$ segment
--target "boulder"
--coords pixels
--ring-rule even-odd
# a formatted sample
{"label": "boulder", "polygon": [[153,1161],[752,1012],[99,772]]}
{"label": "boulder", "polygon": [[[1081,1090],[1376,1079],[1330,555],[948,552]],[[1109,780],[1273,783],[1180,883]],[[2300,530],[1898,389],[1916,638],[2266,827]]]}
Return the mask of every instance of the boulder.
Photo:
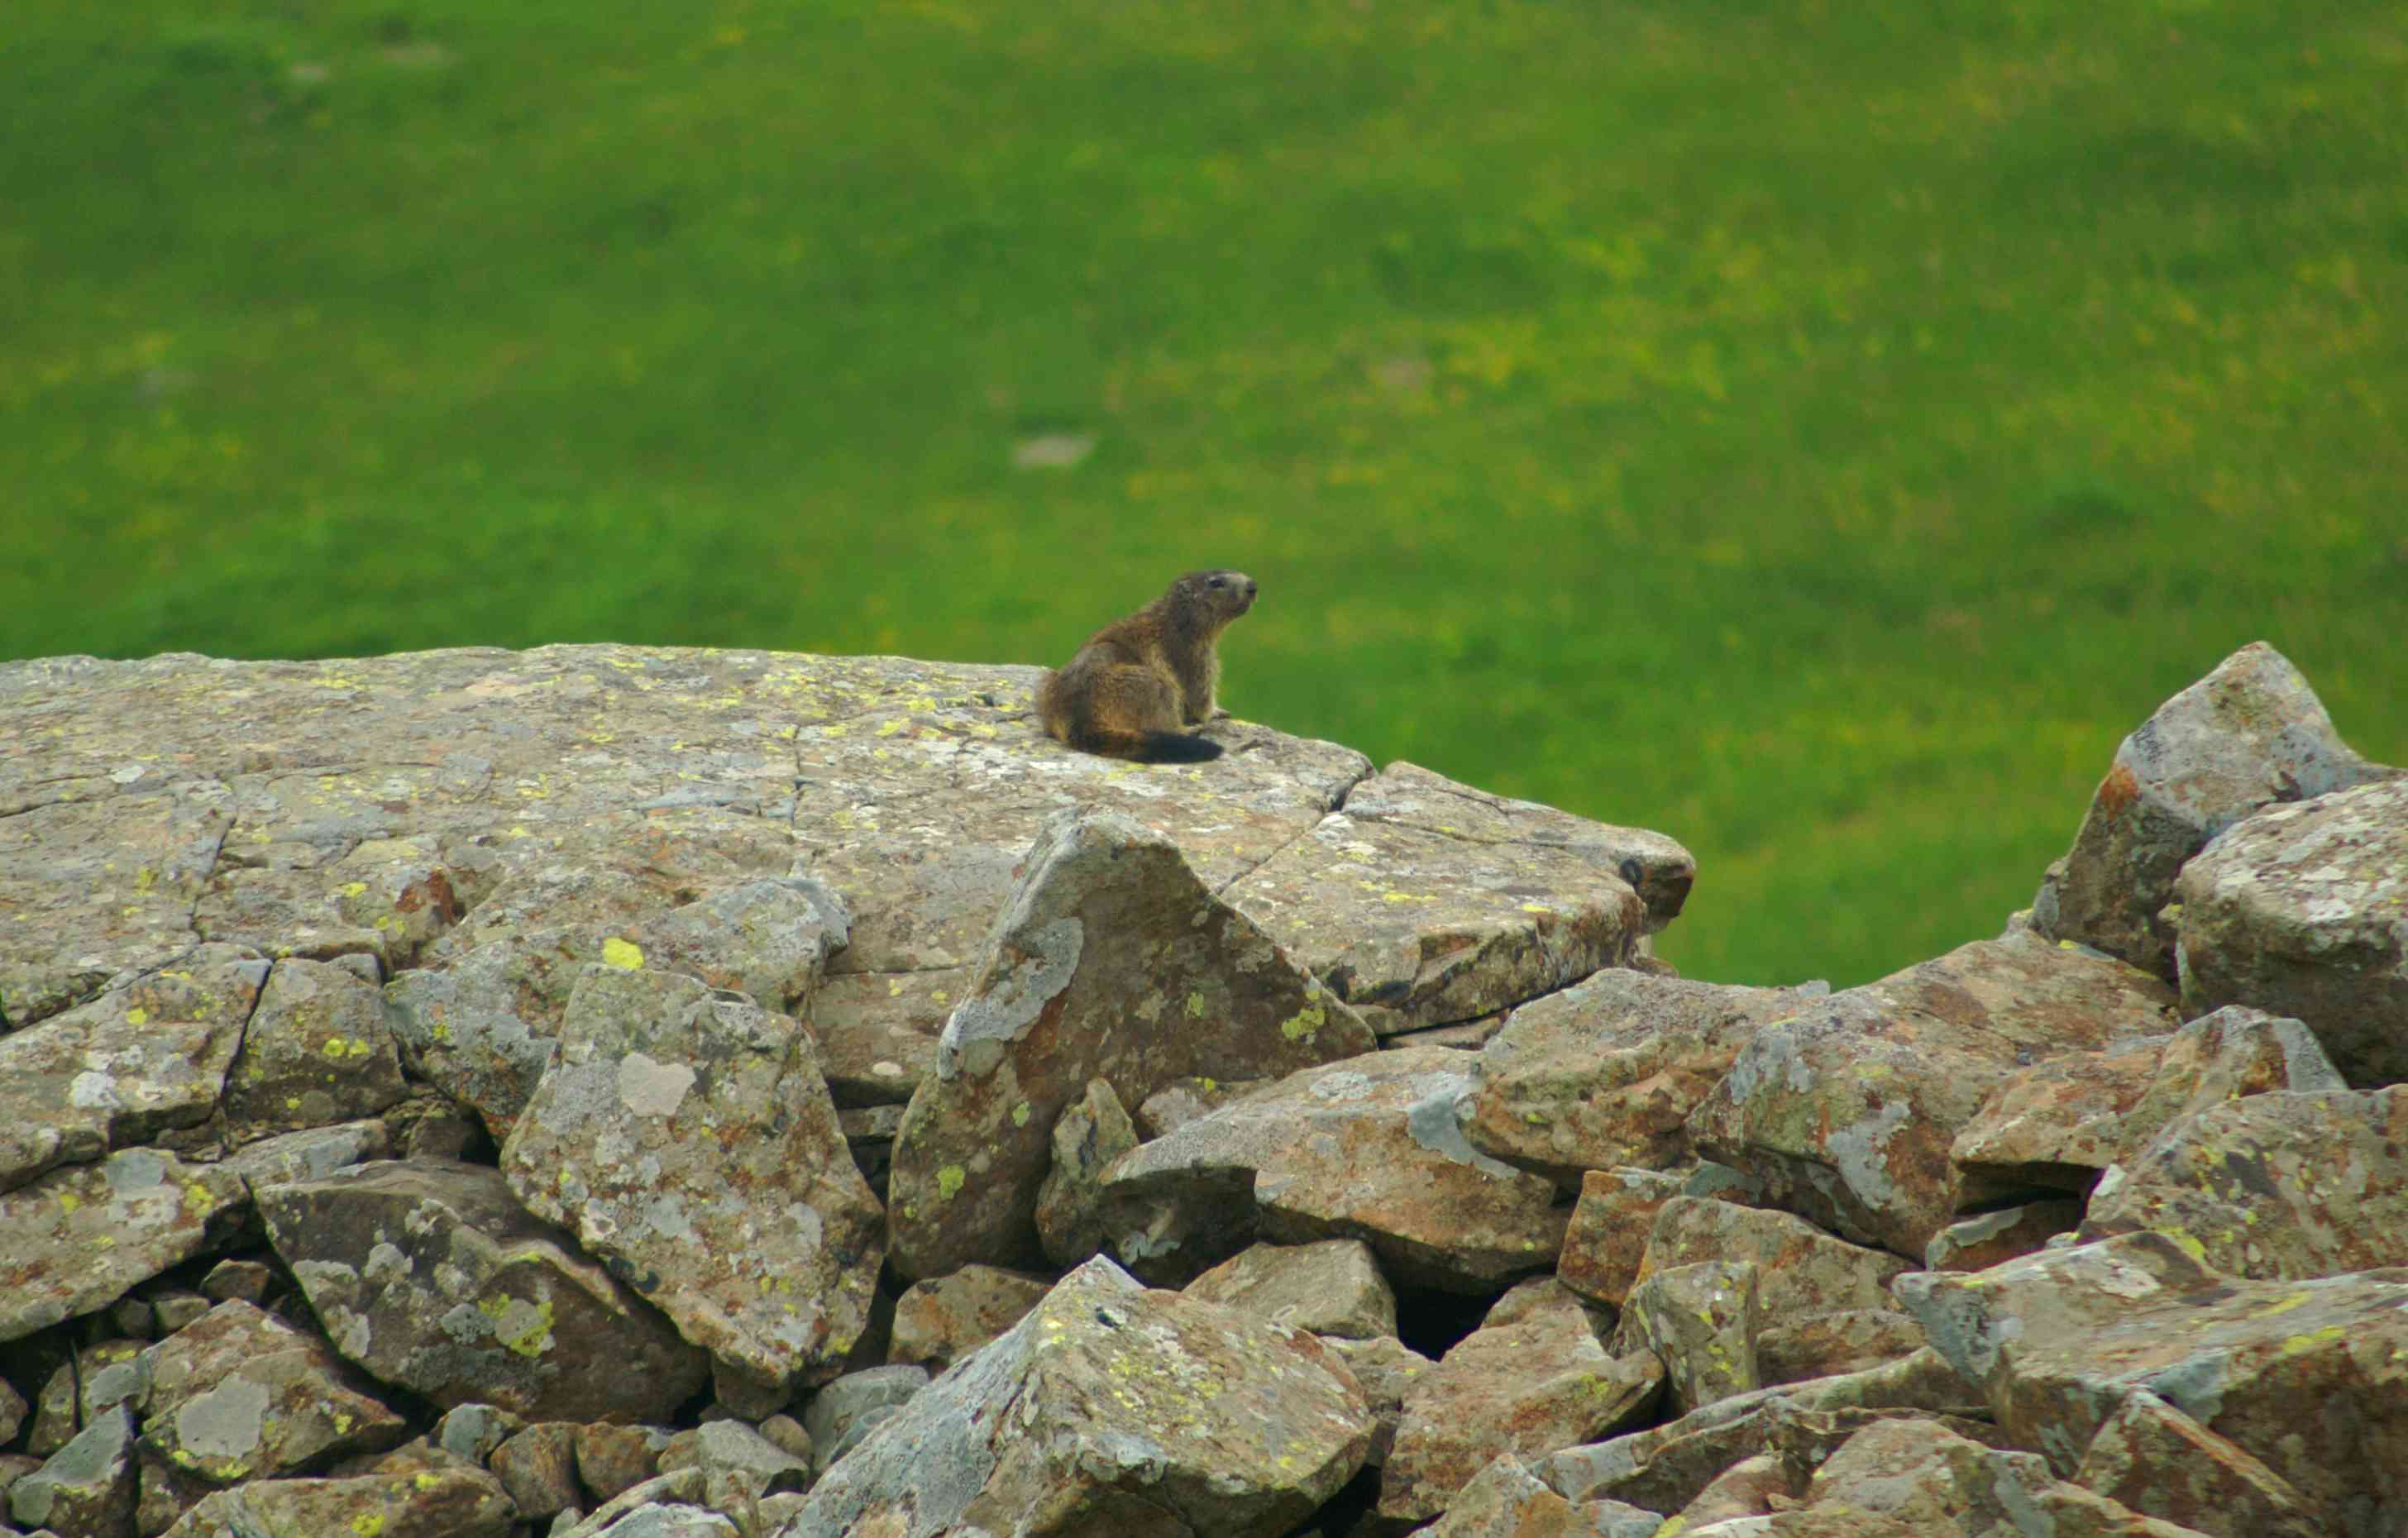
{"label": "boulder", "polygon": [[815,881],[781,878],[741,881],[679,906],[609,921],[497,930],[439,970],[407,970],[385,987],[393,1026],[414,1068],[454,1100],[474,1109],[497,1142],[506,1138],[555,1056],[569,1000],[590,969],[683,975],[710,987],[742,993],[768,1013],[809,1009],[828,956],[847,941],[848,916],[841,902]]}
{"label": "boulder", "polygon": [[[1687,852],[1662,835],[1604,826],[1533,803],[1508,801],[1402,763],[1352,788],[1343,806],[1226,889],[1228,901],[1273,936],[1383,1035],[1479,1017],[1634,958],[1640,939],[1678,912],[1695,868]],[[1638,893],[1642,884],[1657,896],[1656,915]]]}
{"label": "boulder", "polygon": [[1642,1417],[1654,1402],[1665,1376],[1661,1363],[1646,1353],[1617,1358],[1609,1355],[1585,1305],[1552,1278],[1530,1282],[1499,1301],[1482,1326],[1448,1350],[1435,1368],[1418,1376],[1405,1395],[1401,1423],[1382,1468],[1378,1516],[1392,1524],[1426,1521],[1444,1511],[1458,1491],[1493,1459],[1508,1453],[1526,1459],[1588,1441]]}
{"label": "boulder", "polygon": [[1129,1538],[1204,1538],[1291,1531],[1359,1468],[1372,1437],[1372,1419],[1360,1387],[1314,1337],[1260,1324],[1226,1308],[1149,1289],[1101,1258],[1074,1270],[1019,1326],[947,1373],[827,1473],[778,1538],[839,1538],[846,1533],[917,1538],[976,1528],[987,1531],[1112,1531]]}
{"label": "boulder", "polygon": [[1899,1419],[1879,1422],[1856,1431],[1813,1472],[1806,1492],[1809,1508],[1827,1507],[1897,1520],[1931,1538],[2018,1538],[2045,1533],[2050,1538],[2199,1538],[2194,1530],[2140,1515],[2109,1498],[2054,1477],[2045,1460],[2031,1453],[1997,1449],[1960,1435],[1936,1420]]}
{"label": "boulder", "polygon": [[2296,1488],[2256,1459],[2147,1389],[2135,1389],[2109,1415],[2085,1453],[2072,1480],[2132,1509],[2219,1538],[2317,1538],[2321,1531]]}
{"label": "boulder", "polygon": [[122,1403],[100,1415],[34,1472],[19,1478],[6,1490],[11,1516],[29,1530],[53,1531],[64,1538],[130,1538],[136,1498],[135,1421],[131,1410]]}
{"label": "boulder", "polygon": [[1660,1516],[1611,1502],[1594,1502],[1576,1506],[1545,1486],[1521,1459],[1508,1453],[1494,1459],[1457,1492],[1440,1520],[1418,1531],[1423,1538],[1652,1538],[1664,1524]]}
{"label": "boulder", "polygon": [[0,1194],[18,1188],[59,1165],[92,1163],[113,1149],[163,1141],[168,1134],[205,1123],[216,1109],[268,966],[225,947],[212,947],[163,971],[147,974],[31,1028],[0,1037]]}
{"label": "boulder", "polygon": [[2093,1197],[2080,1232],[2085,1240],[2144,1229],[2165,1233],[2202,1263],[2231,1275],[2265,1280],[2311,1278],[2408,1264],[2408,1085],[2373,1092],[2267,1093],[2211,1105],[2172,1124],[2128,1164],[2113,1168]]}
{"label": "boulder", "polygon": [[1517,1006],[1480,1051],[1477,1087],[1463,1108],[1464,1133],[1473,1146],[1499,1159],[1576,1187],[1588,1171],[1618,1167],[1669,1169],[1692,1161],[1686,1120],[1730,1069],[1742,1049],[1764,1025],[1794,1015],[1813,999],[1803,990],[1730,986],[1609,969],[1554,994]]}
{"label": "boulder", "polygon": [[1998,941],[1978,941],[1870,985],[1844,991],[1753,1036],[1728,1074],[1691,1118],[1690,1134],[1702,1154],[1756,1176],[1771,1200],[1848,1238],[1916,1258],[1961,1208],[2024,1192],[1998,1192],[1958,1178],[1950,1149],[1997,1084],[2021,1064],[2053,1053],[2096,1050],[2112,1040],[2172,1030],[2173,996],[2164,983],[2129,966],[2017,930]]}
{"label": "boulder", "polygon": [[168,1530],[165,1538],[327,1538],[342,1534],[372,1535],[376,1538],[510,1538],[517,1514],[501,1484],[484,1471],[467,1467],[345,1477],[256,1481],[207,1496]]}
{"label": "boulder", "polygon": [[802,1421],[811,1443],[814,1471],[824,1472],[869,1435],[872,1430],[895,1416],[928,1386],[931,1374],[924,1367],[899,1364],[867,1369],[839,1377],[814,1393]]}
{"label": "boulder", "polygon": [[1397,1301],[1369,1246],[1359,1240],[1338,1239],[1296,1245],[1255,1244],[1201,1275],[1183,1289],[1187,1296],[1230,1306],[1255,1317],[1320,1335],[1367,1339],[1396,1334]]}
{"label": "boulder", "polygon": [[290,957],[278,963],[268,974],[228,1075],[224,1100],[227,1140],[234,1143],[374,1116],[402,1100],[408,1089],[379,988],[340,966]]}
{"label": "boulder", "polygon": [[2391,1269],[2308,1281],[2252,1282],[2210,1270],[2164,1233],[2140,1232],[2026,1257],[1972,1275],[1926,1272],[1901,1278],[1895,1291],[1950,1362],[1983,1389],[2003,1430],[2020,1445],[2040,1449],[2060,1475],[2071,1476],[2111,1412],[2132,1390],[2146,1388],[2259,1460],[2297,1489],[2317,1521],[2336,1538],[2371,1538],[2389,1531],[2408,1504],[2408,1272]]}
{"label": "boulder", "polygon": [[2054,1235],[2073,1231],[2083,1220],[2083,1202],[2070,1199],[2049,1199],[1999,1208],[1956,1221],[1936,1234],[1926,1248],[1926,1269],[1967,1272],[1977,1271],[2042,1248]]}
{"label": "boulder", "polygon": [[2266,642],[2248,644],[2169,701],[2122,742],[2066,857],[2052,865],[2033,904],[2033,926],[2044,937],[2090,945],[2173,982],[2174,929],[2162,916],[2183,866],[2221,832],[2270,803],[2307,800],[2386,775],[2343,743],[2313,689],[2292,665]]}
{"label": "boulder", "polygon": [[1403,1420],[1404,1403],[1417,1383],[1437,1364],[1392,1336],[1354,1339],[1340,1336],[1320,1337],[1363,1388],[1375,1420],[1374,1437],[1364,1465],[1371,1469],[1383,1467]]}
{"label": "boulder", "polygon": [[1549,1486],[1575,1502],[1609,1497],[1669,1516],[1686,1507],[1728,1469],[1746,1459],[1776,1450],[1793,1459],[1836,1446],[1863,1426],[1884,1418],[1937,1417],[1963,1431],[1984,1430],[1968,1416],[1987,1414],[1977,1391],[1934,1351],[1927,1348],[1873,1370],[1763,1389],[1725,1399],[1656,1427],[1586,1445],[1567,1448],[1532,1462],[1534,1470]]}
{"label": "boulder", "polygon": [[499,1170],[467,1164],[387,1161],[355,1166],[324,1177],[262,1187],[256,1197],[271,1242],[304,1290],[337,1349],[381,1381],[400,1385],[444,1405],[488,1401],[532,1419],[641,1419],[661,1417],[699,1388],[707,1377],[707,1359],[645,1302],[577,1251],[570,1236],[531,1216],[513,1200]]}
{"label": "boulder", "polygon": [[1928,1345],[1921,1327],[1911,1317],[1888,1308],[1851,1308],[1791,1318],[1771,1315],[1753,1343],[1759,1373],[1766,1385],[1788,1384],[1861,1372],[1901,1359]]}
{"label": "boulder", "polygon": [[501,1159],[511,1190],[535,1216],[574,1230],[584,1249],[668,1316],[687,1341],[710,1353],[720,1367],[781,1403],[791,1385],[834,1376],[863,1332],[883,1253],[882,1214],[850,1156],[807,1034],[793,1021],[745,999],[728,999],[687,976],[605,966],[590,969],[570,996],[558,1056],[517,1120]]}
{"label": "boulder", "polygon": [[1615,1344],[1649,1351],[1663,1364],[1668,1401],[1675,1416],[1759,1387],[1762,1382],[1755,1346],[1762,1323],[1756,1264],[1733,1258],[1675,1265],[1650,1272],[1630,1292]]}
{"label": "boulder", "polygon": [[1560,1247],[1566,1217],[1552,1183],[1478,1154],[1463,1141],[1454,1108],[1471,1084],[1469,1056],[1445,1048],[1410,1048],[1300,1071],[1132,1151],[1106,1171],[1104,1200],[1112,1247],[1126,1263],[1168,1279],[1190,1279],[1256,1238],[1281,1244],[1349,1237],[1364,1240],[1398,1282],[1466,1292],[1494,1292],[1516,1276],[1551,1266]]}
{"label": "boulder", "polygon": [[1116,1158],[1137,1146],[1140,1140],[1121,1100],[1106,1080],[1093,1079],[1083,1093],[1056,1118],[1050,1138],[1052,1160],[1039,1191],[1034,1218],[1041,1250],[1052,1264],[1068,1270],[1101,1251],[1106,1241],[1100,1208],[1102,1171]]}
{"label": "boulder", "polygon": [[321,1468],[337,1458],[393,1447],[408,1436],[408,1421],[354,1384],[353,1375],[323,1342],[248,1303],[230,1300],[143,1355],[140,1372],[145,1381],[143,1446],[183,1472],[220,1487],[257,1478],[278,1478]]}
{"label": "boulder", "polygon": [[1655,1215],[1635,1283],[1668,1269],[1717,1260],[1747,1261],[1758,1268],[1761,1305],[1768,1321],[1791,1322],[1835,1310],[1887,1307],[1891,1279],[1913,1268],[1897,1257],[1842,1241],[1789,1214],[1706,1198],[1681,1196],[1663,1203]]}
{"label": "boulder", "polygon": [[14,1340],[78,1315],[102,1308],[135,1286],[218,1243],[247,1208],[241,1176],[222,1165],[191,1164],[161,1150],[139,1146],[112,1154],[98,1163],[60,1167],[0,1197],[0,1342]]}
{"label": "boulder", "polygon": [[574,1424],[564,1422],[539,1422],[507,1439],[492,1455],[489,1465],[523,1519],[542,1522],[577,1504],[584,1498],[578,1479]]}
{"label": "boulder", "polygon": [[1052,1289],[1052,1280],[1037,1274],[973,1265],[948,1275],[912,1284],[896,1301],[886,1360],[895,1365],[920,1364],[934,1373],[968,1355],[1013,1326]]}
{"label": "boulder", "polygon": [[2300,804],[2271,808],[2224,832],[2185,869],[2175,889],[2181,905],[2179,954],[2184,1012],[2195,1017],[2235,1002],[2303,1021],[2348,1084],[2366,1088],[2408,1081],[2408,779],[2392,779]]}
{"label": "boulder", "polygon": [[916,1091],[896,1138],[889,1193],[893,1263],[913,1280],[975,1261],[1007,1266],[1041,1260],[1034,1216],[1056,1117],[1098,1077],[1127,1105],[1186,1075],[1242,1077],[1289,1071],[1369,1051],[1370,1031],[1258,926],[1211,895],[1172,841],[1123,815],[1069,813],[1051,824],[1026,858],[1027,873],[995,928],[973,989],[946,1023],[936,1076]]}

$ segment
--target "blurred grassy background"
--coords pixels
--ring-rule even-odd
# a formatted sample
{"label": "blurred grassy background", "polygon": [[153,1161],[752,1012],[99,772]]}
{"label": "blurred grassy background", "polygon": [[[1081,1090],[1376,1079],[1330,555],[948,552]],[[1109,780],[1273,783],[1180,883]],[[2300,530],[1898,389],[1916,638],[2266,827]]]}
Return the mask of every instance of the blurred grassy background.
{"label": "blurred grassy background", "polygon": [[[622,4],[17,2],[1,38],[0,656],[188,649],[256,657],[597,639],[1051,662],[1190,566],[1244,567],[1265,597],[1226,644],[1225,701],[1243,715],[1685,841],[1703,875],[1666,953],[1698,977],[1856,982],[1996,928],[2066,844],[2118,738],[2238,644],[2265,637],[2300,664],[2361,750],[2407,761],[2408,10],[2305,0],[1465,3]],[[1092,446],[1075,465],[1022,467],[1015,452],[1040,439]]]}

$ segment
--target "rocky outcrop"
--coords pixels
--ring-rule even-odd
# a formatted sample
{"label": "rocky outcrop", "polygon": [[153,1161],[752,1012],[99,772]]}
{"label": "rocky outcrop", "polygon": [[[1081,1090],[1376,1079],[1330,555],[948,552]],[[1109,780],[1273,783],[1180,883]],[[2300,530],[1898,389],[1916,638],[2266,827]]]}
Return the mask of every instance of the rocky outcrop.
{"label": "rocky outcrop", "polygon": [[1232,721],[1212,765],[1140,767],[1067,752],[1033,729],[1029,669],[607,647],[285,664],[64,659],[0,666],[0,1475],[9,1519],[67,1538],[371,1533],[482,1538],[803,1538],[804,1534],[1470,1535],[2389,1535],[2408,1520],[2408,1337],[2400,897],[2408,813],[2398,773],[2349,755],[2281,658],[2249,648],[2133,734],[2037,908],[2001,933],[1859,988],[1741,988],[1679,979],[1645,954],[1696,878],[1680,846]]}

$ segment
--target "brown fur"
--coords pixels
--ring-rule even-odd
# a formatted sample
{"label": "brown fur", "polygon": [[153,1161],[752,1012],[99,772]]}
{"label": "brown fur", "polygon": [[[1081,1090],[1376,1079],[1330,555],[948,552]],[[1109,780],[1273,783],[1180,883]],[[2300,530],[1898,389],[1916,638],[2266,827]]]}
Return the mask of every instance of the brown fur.
{"label": "brown fur", "polygon": [[1253,605],[1257,584],[1243,573],[1221,568],[1182,575],[1155,602],[1095,632],[1067,666],[1048,673],[1037,696],[1047,734],[1072,747],[1104,755],[1147,761],[1199,761],[1220,755],[1220,744],[1182,729],[1211,720],[1220,666],[1215,644],[1221,632]]}

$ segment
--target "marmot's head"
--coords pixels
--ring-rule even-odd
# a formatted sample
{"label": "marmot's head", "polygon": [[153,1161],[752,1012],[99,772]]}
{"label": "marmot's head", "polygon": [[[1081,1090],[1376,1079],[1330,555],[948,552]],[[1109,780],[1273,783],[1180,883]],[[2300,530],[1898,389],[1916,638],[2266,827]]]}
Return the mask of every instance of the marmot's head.
{"label": "marmot's head", "polygon": [[1258,590],[1254,578],[1235,569],[1211,569],[1186,573],[1174,582],[1165,598],[1169,608],[1209,618],[1210,626],[1215,630],[1249,611]]}

